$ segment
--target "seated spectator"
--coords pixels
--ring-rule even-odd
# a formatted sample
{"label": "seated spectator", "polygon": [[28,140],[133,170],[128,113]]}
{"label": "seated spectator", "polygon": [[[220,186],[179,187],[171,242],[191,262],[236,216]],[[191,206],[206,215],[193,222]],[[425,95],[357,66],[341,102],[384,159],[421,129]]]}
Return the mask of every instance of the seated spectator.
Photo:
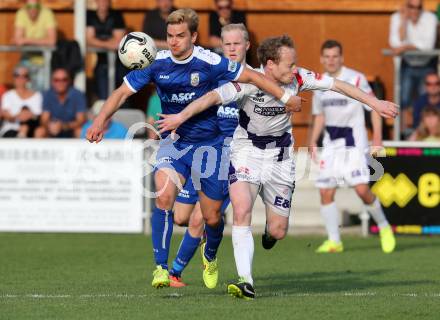
{"label": "seated spectator", "polygon": [[211,48],[221,48],[222,43],[221,40],[221,31],[222,27],[228,24],[235,23],[242,23],[246,26],[246,17],[244,12],[233,10],[233,0],[215,0],[216,11],[211,12],[209,16],[209,40]]}
{"label": "seated spectator", "polygon": [[7,138],[17,137],[21,138],[32,137],[35,129],[38,125],[38,119],[42,111],[42,94],[29,89],[29,81],[30,83],[29,70],[25,67],[17,67],[14,72],[14,89],[9,90],[2,96],[2,100],[0,114],[0,118],[4,120],[0,132],[0,136]]}
{"label": "seated spectator", "polygon": [[[13,42],[19,46],[27,45],[42,46],[55,46],[57,38],[56,27],[56,21],[53,12],[41,4],[39,0],[26,0],[26,5],[17,11],[15,18],[15,26]],[[43,66],[44,62],[41,52],[27,52],[22,55],[20,63],[29,68],[30,72],[32,85],[35,90],[43,90],[44,82],[44,70]]]}
{"label": "seated spectator", "polygon": [[[149,98],[146,112],[147,118],[147,123],[156,128],[157,128],[155,121],[159,120],[159,118],[158,114],[162,113],[161,102],[159,97],[156,91],[154,91],[154,92]],[[159,139],[159,135],[154,130],[148,129],[147,131],[147,135],[149,139]]]}
{"label": "seated spectator", "polygon": [[166,41],[167,36],[166,31],[167,30],[166,23],[167,18],[170,13],[177,9],[173,6],[173,0],[156,0],[157,8],[146,13],[144,17],[143,26],[143,32],[147,34],[153,38],[158,49],[162,50],[169,49]]}
{"label": "seated spectator", "polygon": [[[394,13],[391,17],[389,40],[389,44],[396,56],[411,50],[433,50],[435,45],[437,26],[437,18],[433,13],[423,10],[423,0],[405,0],[405,3],[399,12]],[[436,60],[433,56],[404,56],[401,63],[401,107],[406,108],[410,106],[415,96],[421,93],[421,89],[425,75],[429,72],[436,69]]]}
{"label": "seated spectator", "polygon": [[[110,0],[96,0],[97,11],[87,10],[87,24],[86,35],[87,45],[99,48],[116,51],[121,40],[125,33],[125,23],[121,11],[112,10]],[[96,66],[94,71],[94,75],[96,87],[96,92],[99,99],[105,99],[109,96],[108,87],[108,62],[106,53],[98,53]],[[120,85],[125,74],[126,70],[117,58],[116,60],[115,71],[116,86]]]}
{"label": "seated spectator", "polygon": [[433,107],[426,107],[422,112],[422,116],[421,123],[414,133],[410,136],[409,141],[425,141],[440,142],[440,109]]}
{"label": "seated spectator", "polygon": [[413,129],[419,127],[421,114],[424,108],[429,107],[434,107],[440,110],[440,78],[437,73],[431,72],[426,75],[425,80],[425,93],[418,98],[414,103],[413,108]]}
{"label": "seated spectator", "polygon": [[53,71],[51,81],[52,88],[45,92],[43,96],[43,111],[40,122],[40,126],[35,130],[35,137],[41,138],[48,137],[68,138],[80,136],[81,128],[86,119],[86,99],[83,93],[76,89],[71,84],[71,77],[66,69],[58,68]]}
{"label": "seated spectator", "polygon": [[[124,139],[128,131],[126,127],[120,122],[115,121],[108,119],[104,125],[104,139]],[[94,119],[99,113],[104,103],[104,100],[97,100],[93,106],[90,113],[91,117],[82,127],[80,136],[81,140],[86,138],[87,130],[92,124]]]}

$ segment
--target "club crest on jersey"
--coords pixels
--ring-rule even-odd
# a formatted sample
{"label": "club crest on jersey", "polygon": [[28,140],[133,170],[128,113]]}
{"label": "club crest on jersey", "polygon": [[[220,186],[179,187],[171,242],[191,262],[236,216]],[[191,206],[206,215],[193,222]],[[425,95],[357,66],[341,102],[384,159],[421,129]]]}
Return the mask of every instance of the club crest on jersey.
{"label": "club crest on jersey", "polygon": [[194,72],[196,73],[191,73],[191,79],[190,81],[191,85],[195,87],[199,85],[200,81],[200,76],[198,72]]}
{"label": "club crest on jersey", "polygon": [[228,66],[228,71],[233,72],[237,71],[236,70],[238,65],[237,66],[237,62],[230,60]]}

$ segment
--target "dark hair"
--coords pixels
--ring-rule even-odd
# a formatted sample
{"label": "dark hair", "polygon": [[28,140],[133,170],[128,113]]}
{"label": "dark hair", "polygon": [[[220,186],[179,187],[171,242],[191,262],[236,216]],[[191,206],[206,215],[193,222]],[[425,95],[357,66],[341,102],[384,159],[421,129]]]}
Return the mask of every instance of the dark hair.
{"label": "dark hair", "polygon": [[268,60],[272,60],[273,62],[278,63],[280,59],[280,51],[281,47],[294,48],[294,44],[291,38],[287,35],[283,35],[278,37],[273,37],[265,39],[257,49],[257,54],[259,62],[264,66],[266,65]]}
{"label": "dark hair", "polygon": [[331,40],[327,40],[322,44],[321,49],[321,55],[325,49],[338,48],[339,48],[340,53],[342,56],[343,52],[343,49],[341,43],[336,40],[335,40],[329,39]]}

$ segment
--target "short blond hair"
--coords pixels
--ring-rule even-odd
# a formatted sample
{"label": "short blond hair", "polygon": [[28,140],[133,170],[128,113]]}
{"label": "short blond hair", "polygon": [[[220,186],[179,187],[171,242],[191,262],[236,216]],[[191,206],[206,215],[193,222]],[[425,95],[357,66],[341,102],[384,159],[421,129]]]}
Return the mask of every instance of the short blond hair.
{"label": "short blond hair", "polygon": [[199,18],[196,12],[192,9],[188,8],[183,8],[185,9],[180,9],[176,10],[169,14],[168,18],[167,19],[167,26],[170,24],[178,24],[187,23],[190,33],[192,34],[197,31],[199,23]]}
{"label": "short blond hair", "polygon": [[222,27],[221,32],[221,37],[223,41],[224,34],[227,32],[234,31],[236,30],[242,32],[244,40],[247,41],[249,41],[249,34],[247,29],[243,23],[238,23],[236,24],[228,24]]}

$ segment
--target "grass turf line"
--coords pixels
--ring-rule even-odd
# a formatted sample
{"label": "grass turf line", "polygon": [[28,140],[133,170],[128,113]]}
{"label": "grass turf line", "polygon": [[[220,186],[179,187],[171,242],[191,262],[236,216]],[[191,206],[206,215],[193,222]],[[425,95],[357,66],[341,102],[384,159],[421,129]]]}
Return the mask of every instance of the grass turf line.
{"label": "grass turf line", "polygon": [[[212,290],[206,289],[202,280],[201,259],[198,253],[185,272],[183,278],[190,286],[179,289],[169,288],[158,290],[151,287],[151,273],[154,267],[152,257],[151,238],[139,235],[75,234],[25,234],[3,233],[0,238],[0,319],[107,319],[112,318],[129,319],[192,319],[196,318],[223,319],[230,317],[245,319],[405,319],[409,318],[432,319],[440,315],[440,272],[438,255],[440,244],[440,237],[398,237],[398,250],[389,256],[381,252],[378,238],[344,238],[345,253],[336,255],[317,255],[313,250],[321,243],[322,237],[290,237],[277,243],[274,249],[269,251],[262,249],[259,236],[255,238],[254,277],[257,296],[255,301],[248,302],[234,299],[226,295],[226,284],[236,278],[231,241],[230,237],[225,237],[219,255],[220,276],[218,288]],[[181,238],[174,237],[170,260],[173,258]]]}

